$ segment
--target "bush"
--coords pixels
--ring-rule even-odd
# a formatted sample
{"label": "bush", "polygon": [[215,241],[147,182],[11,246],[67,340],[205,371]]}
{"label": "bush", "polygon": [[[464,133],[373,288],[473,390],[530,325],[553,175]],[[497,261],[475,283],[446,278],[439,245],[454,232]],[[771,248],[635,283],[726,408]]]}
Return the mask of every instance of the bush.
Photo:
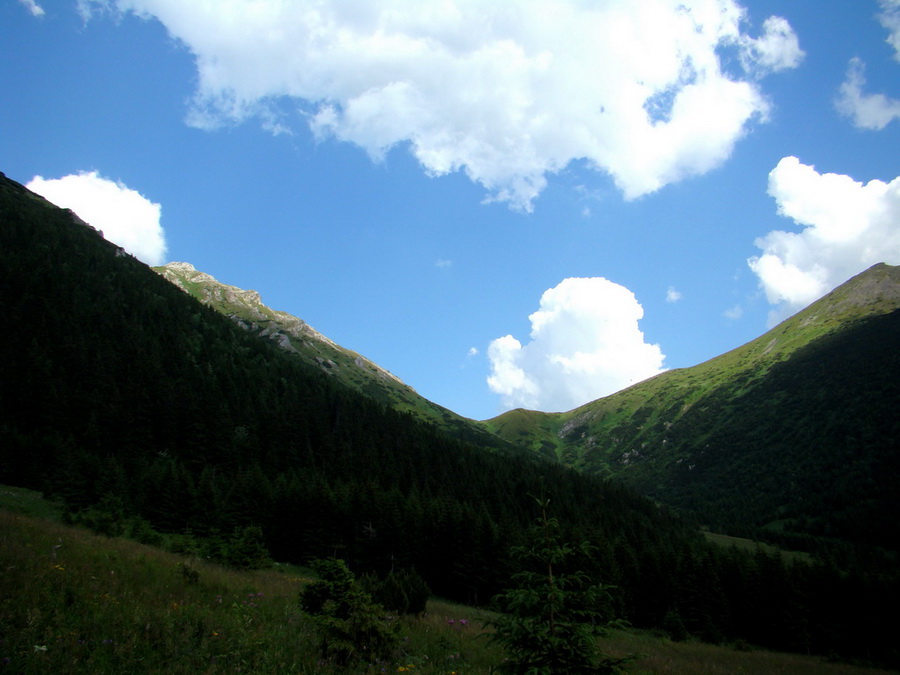
{"label": "bush", "polygon": [[396,571],[392,571],[383,579],[379,579],[375,574],[369,574],[362,577],[360,581],[362,588],[371,595],[372,599],[387,610],[398,614],[419,615],[425,612],[427,602],[431,594],[431,590],[423,578],[413,569],[404,569]]}
{"label": "bush", "polygon": [[148,521],[139,517],[132,520],[130,531],[130,538],[142,544],[157,547],[161,547],[164,541],[162,535],[152,529]]}
{"label": "bush", "polygon": [[236,528],[227,536],[214,532],[200,541],[200,555],[207,559],[233,568],[247,570],[268,567],[271,563],[269,553],[264,541],[264,537],[261,528],[257,526],[250,525]]}
{"label": "bush", "polygon": [[342,667],[361,662],[371,663],[388,658],[397,644],[398,640],[394,626],[386,618],[384,608],[376,604],[361,587],[342,559],[317,560],[312,566],[321,579],[309,585],[300,593],[300,607],[311,619],[319,638],[319,651],[321,658]]}
{"label": "bush", "polygon": [[673,608],[668,611],[664,618],[662,627],[668,634],[672,640],[678,642],[687,640],[690,636],[677,609]]}

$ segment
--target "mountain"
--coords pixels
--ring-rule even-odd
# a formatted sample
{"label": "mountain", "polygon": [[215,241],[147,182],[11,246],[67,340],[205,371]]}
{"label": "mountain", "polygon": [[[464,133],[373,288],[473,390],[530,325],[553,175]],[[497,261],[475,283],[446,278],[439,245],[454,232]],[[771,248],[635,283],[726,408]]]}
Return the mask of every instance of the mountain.
{"label": "mountain", "polygon": [[810,538],[832,538],[896,548],[900,510],[900,445],[900,349],[900,268],[879,264],[865,271],[752,342],[694,367],[668,371],[620,392],[557,415],[515,409],[485,423],[499,436],[590,474],[613,477],[656,500],[696,515],[703,524],[717,531],[765,537],[797,545],[810,544]]}
{"label": "mountain", "polygon": [[[303,564],[319,558],[340,557],[358,574],[414,569],[438,596],[484,605],[522,568],[510,551],[526,542],[537,512],[535,497],[548,501],[567,543],[592,542],[594,554],[579,559],[577,571],[611,586],[607,612],[640,626],[717,641],[741,640],[778,649],[830,653],[900,665],[895,622],[888,621],[900,595],[896,560],[871,556],[850,566],[845,559],[814,565],[786,560],[778,551],[725,549],[706,541],[690,522],[622,485],[498,443],[473,443],[347,386],[317,363],[260,337],[176,287],[69,212],[56,207],[0,174],[0,389],[0,484],[39,490],[63,504],[67,519],[110,535],[128,534],[145,541],[168,541],[176,552],[240,565],[270,559]],[[64,610],[82,617],[89,604],[76,602]],[[37,617],[36,634],[52,635]]]}
{"label": "mountain", "polygon": [[[99,510],[113,523],[136,518],[155,531],[186,534],[201,541],[229,542],[254,529],[273,558],[293,563],[339,554],[361,572],[413,567],[443,596],[470,601],[489,599],[508,578],[509,548],[521,541],[535,516],[533,495],[552,495],[555,516],[577,537],[607,538],[605,560],[612,560],[612,541],[628,542],[631,552],[660,547],[687,556],[707,550],[684,522],[630,491],[521,452],[485,433],[488,444],[473,443],[347,386],[319,365],[254,334],[181,290],[77,218],[0,174],[0,354],[0,483],[36,489],[64,502],[73,517]],[[648,599],[637,602],[638,615],[656,615]],[[326,353],[327,341],[317,339],[316,347]],[[622,586],[639,588],[622,577]]]}
{"label": "mountain", "polygon": [[189,263],[173,262],[153,269],[193,297],[231,319],[238,325],[252,334],[270,341],[336,380],[340,384],[404,413],[409,413],[427,422],[433,423],[455,436],[487,445],[496,445],[498,440],[478,424],[428,400],[388,371],[357,353],[342,347],[320,333],[296,316],[267,307],[255,290],[245,290],[220,282],[210,275],[197,270]]}

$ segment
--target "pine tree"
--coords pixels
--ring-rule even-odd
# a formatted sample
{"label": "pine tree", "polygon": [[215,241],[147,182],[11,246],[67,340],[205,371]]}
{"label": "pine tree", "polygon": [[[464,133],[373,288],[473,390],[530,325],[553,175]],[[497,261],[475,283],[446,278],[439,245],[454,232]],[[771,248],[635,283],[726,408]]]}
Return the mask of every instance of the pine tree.
{"label": "pine tree", "polygon": [[500,665],[500,671],[522,675],[572,675],[590,673],[615,673],[624,659],[614,659],[600,650],[596,640],[613,624],[608,609],[611,605],[610,587],[593,581],[582,568],[596,551],[588,541],[575,545],[564,542],[559,522],[547,514],[549,500],[537,500],[541,510],[540,518],[530,532],[527,543],[512,549],[512,557],[522,568],[511,577],[516,586],[497,596],[495,600],[503,614],[491,624],[496,629],[491,639],[506,648],[509,657]]}

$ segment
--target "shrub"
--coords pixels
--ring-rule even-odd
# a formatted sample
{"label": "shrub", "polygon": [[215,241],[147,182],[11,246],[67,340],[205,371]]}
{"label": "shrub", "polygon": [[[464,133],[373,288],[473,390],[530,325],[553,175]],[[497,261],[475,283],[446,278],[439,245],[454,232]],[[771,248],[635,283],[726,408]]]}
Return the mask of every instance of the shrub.
{"label": "shrub", "polygon": [[237,527],[227,536],[216,532],[211,534],[200,541],[200,552],[201,556],[212,561],[238,569],[259,569],[269,566],[271,562],[262,531],[259,526],[249,525],[241,527]]}
{"label": "shrub", "polygon": [[386,617],[384,608],[376,604],[362,588],[343,560],[335,559],[318,560],[312,565],[321,578],[305,588],[300,595],[300,607],[311,619],[319,638],[319,651],[321,658],[343,667],[358,662],[370,663],[388,658],[395,647],[398,640],[394,627]]}
{"label": "shrub", "polygon": [[686,640],[690,637],[678,610],[672,607],[666,614],[663,621],[663,628],[669,635],[672,640],[678,642]]}
{"label": "shrub", "polygon": [[431,591],[424,579],[413,569],[402,569],[396,571],[392,570],[385,578],[380,579],[374,574],[365,575],[360,580],[362,588],[371,595],[372,599],[387,610],[400,614],[419,615],[424,613]]}

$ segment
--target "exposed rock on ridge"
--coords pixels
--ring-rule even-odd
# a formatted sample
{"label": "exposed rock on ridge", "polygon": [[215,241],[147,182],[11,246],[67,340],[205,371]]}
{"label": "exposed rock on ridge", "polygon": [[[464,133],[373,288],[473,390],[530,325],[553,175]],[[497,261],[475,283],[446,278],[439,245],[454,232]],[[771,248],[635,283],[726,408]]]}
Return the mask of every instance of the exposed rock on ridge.
{"label": "exposed rock on ridge", "polygon": [[212,276],[198,270],[188,262],[172,262],[155,269],[165,278],[178,287],[229,317],[243,328],[271,340],[287,351],[298,353],[303,348],[320,353],[312,358],[324,372],[333,373],[339,366],[332,352],[339,352],[353,358],[349,362],[361,370],[373,373],[383,380],[391,380],[403,384],[396,376],[365,358],[341,347],[294,315],[272,309],[263,304],[259,293],[254,290],[246,290],[220,282]]}

